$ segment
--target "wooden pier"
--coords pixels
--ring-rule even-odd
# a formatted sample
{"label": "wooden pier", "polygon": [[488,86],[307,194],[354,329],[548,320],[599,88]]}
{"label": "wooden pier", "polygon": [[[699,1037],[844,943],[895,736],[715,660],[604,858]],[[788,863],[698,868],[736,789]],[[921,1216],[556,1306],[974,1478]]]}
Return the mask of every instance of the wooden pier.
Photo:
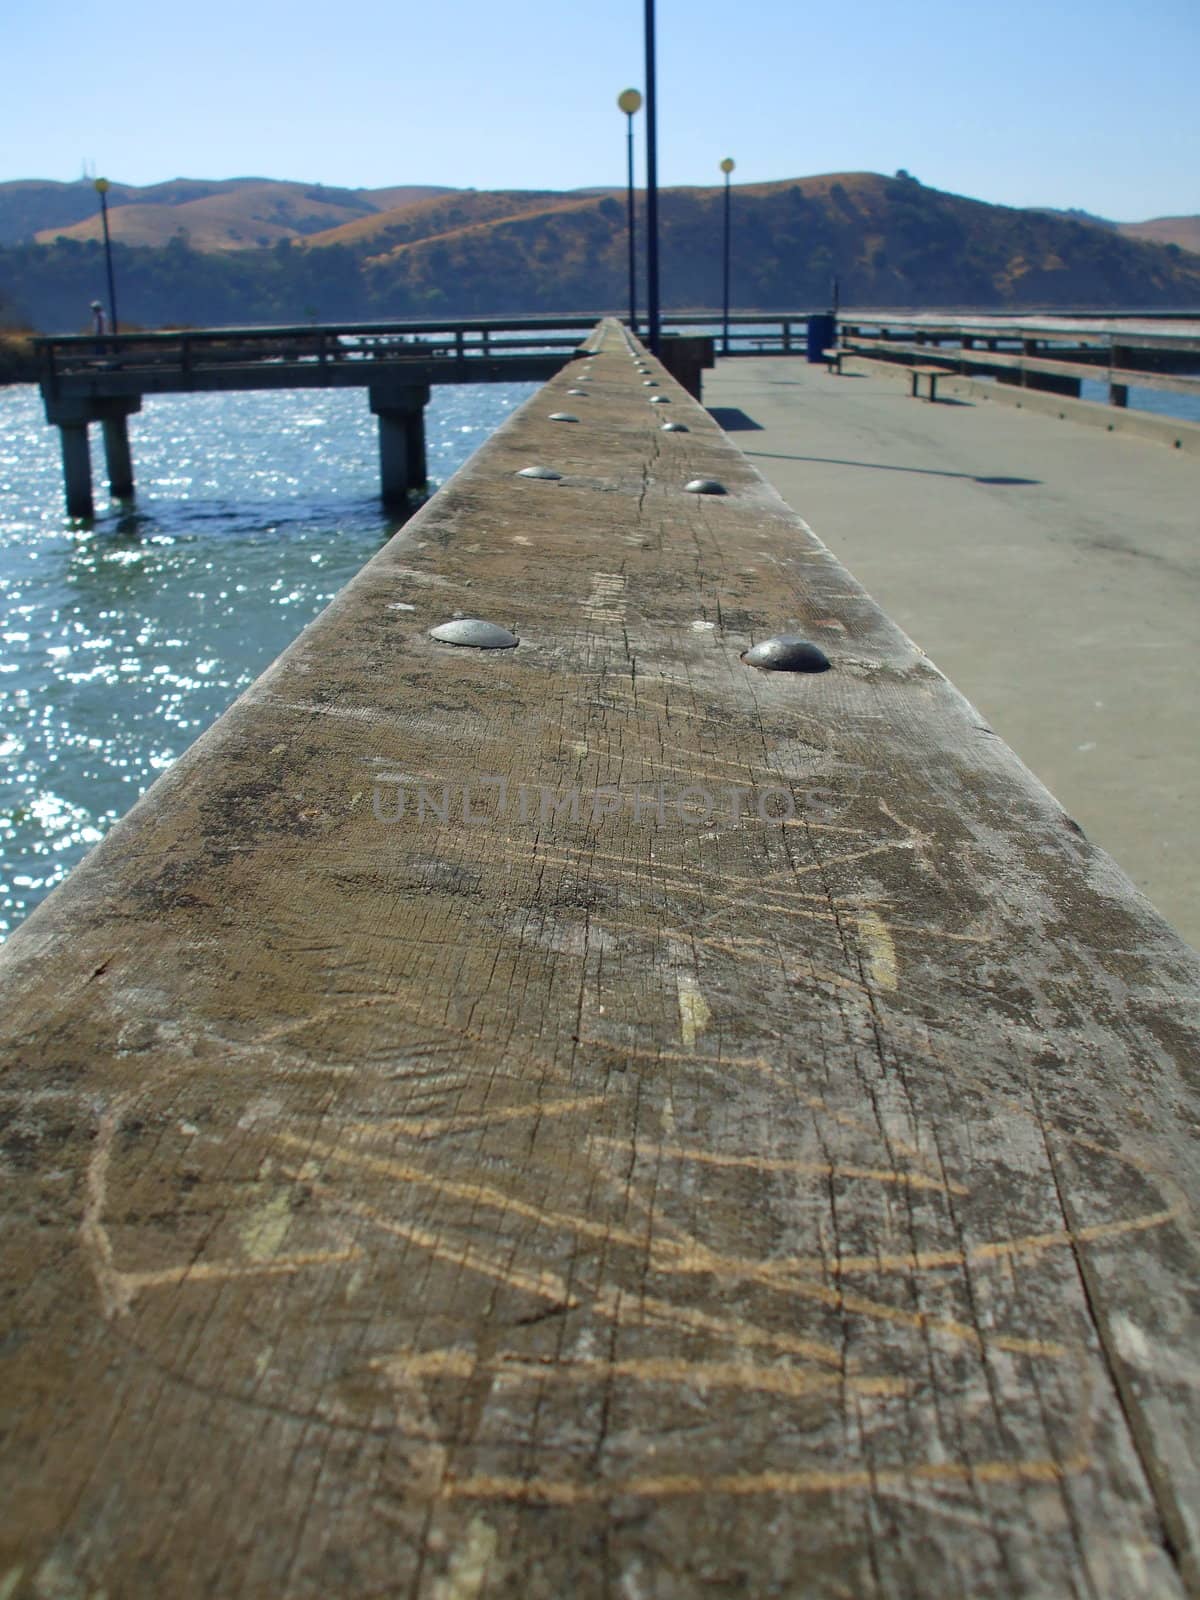
{"label": "wooden pier", "polygon": [[1079,316],[1038,318],[982,316],[948,318],[936,315],[889,316],[878,319],[853,315],[842,320],[836,359],[839,372],[847,355],[923,367],[933,359],[945,373],[993,379],[999,383],[1078,398],[1084,381],[1106,385],[1110,405],[1126,408],[1130,386],[1147,388],[1200,397],[1200,322],[1184,319],[1142,320]]}
{"label": "wooden pier", "polygon": [[[401,505],[426,488],[424,413],[431,386],[444,383],[544,382],[578,355],[580,333],[595,326],[595,317],[544,315],[535,317],[252,328],[188,329],[104,337],[73,335],[37,339],[46,419],[60,431],[67,513],[85,520],[95,515],[89,427],[101,425],[110,496],[119,500],[133,496],[135,474],[127,424],[147,395],[212,391],[364,387],[379,424],[381,497],[388,505]],[[841,321],[839,349],[829,355],[840,374],[844,357],[862,357],[919,367],[933,359],[946,373],[995,379],[1000,383],[1077,398],[1084,380],[1108,383],[1110,403],[1124,408],[1132,385],[1196,395],[1200,385],[1200,322],[1167,314],[1144,318],[978,316],[949,318],[938,315],[855,312]],[[774,354],[819,360],[825,338],[814,348],[807,331],[814,318],[833,329],[827,312],[734,313],[723,358]],[[703,371],[714,363],[714,317],[706,312],[667,316],[661,356],[668,371],[699,399]]]}
{"label": "wooden pier", "polygon": [[[5,1599],[406,1595],[421,1600],[671,1600],[682,1596],[1175,1598],[1200,1594],[1200,1409],[1196,1408],[1200,963],[659,363],[610,320],[410,522],[0,949],[0,1040],[5,1118],[0,1593]],[[742,652],[780,633],[803,634],[829,658],[822,673],[756,671]],[[486,652],[437,642],[429,631],[458,614],[502,624],[520,643]]]}
{"label": "wooden pier", "polygon": [[[110,494],[118,500],[134,495],[134,470],[128,432],[128,417],[139,412],[146,394],[364,387],[379,425],[381,495],[387,505],[400,505],[427,486],[424,409],[434,384],[544,382],[588,349],[570,329],[592,329],[596,319],[565,316],[463,321],[176,330],[103,337],[71,335],[36,339],[46,420],[60,430],[67,515],[89,520],[94,514],[89,427],[98,423],[102,430]],[[701,370],[712,365],[712,339],[678,334],[665,341],[664,359],[672,374],[699,398]]]}

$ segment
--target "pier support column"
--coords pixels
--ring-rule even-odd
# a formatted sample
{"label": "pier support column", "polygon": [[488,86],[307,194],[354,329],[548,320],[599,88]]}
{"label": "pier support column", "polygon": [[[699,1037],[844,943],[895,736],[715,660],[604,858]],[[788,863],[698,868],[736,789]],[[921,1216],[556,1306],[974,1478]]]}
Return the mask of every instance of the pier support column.
{"label": "pier support column", "polygon": [[422,491],[426,488],[428,478],[424,418],[424,406],[407,415],[405,426],[407,455],[410,483],[413,488]]}
{"label": "pier support column", "polygon": [[382,500],[386,505],[404,504],[411,492],[424,489],[427,479],[424,419],[424,408],[431,392],[427,385],[383,386],[369,388],[370,410],[378,417]]}
{"label": "pier support column", "polygon": [[133,497],[134,485],[132,461],[129,442],[127,415],[122,414],[104,418],[102,424],[106,463],[110,495],[117,499],[127,499]]}
{"label": "pier support column", "polygon": [[74,422],[59,425],[66,495],[67,515],[74,518],[93,519],[94,511],[88,426],[86,422]]}
{"label": "pier support column", "polygon": [[102,424],[110,493],[115,499],[129,498],[133,491],[133,475],[127,424],[127,418],[141,409],[141,395],[101,397],[48,395],[43,391],[47,422],[60,428],[68,516],[92,519],[94,508],[88,427],[95,422]]}

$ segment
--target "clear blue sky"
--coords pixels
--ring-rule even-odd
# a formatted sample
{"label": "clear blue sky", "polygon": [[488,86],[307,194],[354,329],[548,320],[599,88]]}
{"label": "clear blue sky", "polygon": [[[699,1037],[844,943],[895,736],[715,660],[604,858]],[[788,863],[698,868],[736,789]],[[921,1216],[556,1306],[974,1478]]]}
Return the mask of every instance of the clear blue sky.
{"label": "clear blue sky", "polygon": [[[175,177],[269,176],[351,186],[427,183],[476,187],[568,188],[624,181],[623,120],[614,103],[621,87],[643,85],[641,0],[525,0],[358,1],[206,0],[186,8],[152,0],[83,5],[79,0],[6,1],[0,107],[0,178],[78,178],[84,163],[112,179],[144,184]],[[718,160],[736,157],[735,181],[771,180],[821,172],[906,168],[927,184],[996,202],[1078,206],[1124,221],[1200,211],[1200,4],[1195,0],[1052,0],[980,5],[968,0],[877,0],[803,7],[790,0],[658,0],[660,182],[719,183]]]}

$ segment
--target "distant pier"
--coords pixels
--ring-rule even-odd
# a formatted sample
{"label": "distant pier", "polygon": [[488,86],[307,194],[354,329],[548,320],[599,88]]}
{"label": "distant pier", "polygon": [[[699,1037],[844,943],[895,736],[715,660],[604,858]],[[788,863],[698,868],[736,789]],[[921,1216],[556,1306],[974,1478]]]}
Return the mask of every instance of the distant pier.
{"label": "distant pier", "polygon": [[[101,426],[110,495],[119,500],[134,494],[134,467],[127,421],[151,394],[365,387],[371,411],[378,419],[381,496],[386,505],[400,505],[427,486],[424,410],[432,386],[440,384],[544,382],[587,350],[565,330],[593,328],[595,318],[548,317],[462,321],[190,330],[105,336],[46,337],[35,342],[41,368],[41,391],[48,423],[59,428],[68,516],[87,520],[95,514],[89,428]],[[676,336],[666,341],[665,357],[672,372],[698,396],[701,368],[712,363],[712,339]]]}

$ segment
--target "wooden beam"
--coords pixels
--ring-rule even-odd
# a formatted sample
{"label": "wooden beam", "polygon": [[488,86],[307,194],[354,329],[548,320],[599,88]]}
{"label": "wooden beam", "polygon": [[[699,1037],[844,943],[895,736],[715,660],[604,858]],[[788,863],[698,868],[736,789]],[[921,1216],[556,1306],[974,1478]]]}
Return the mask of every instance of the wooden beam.
{"label": "wooden beam", "polygon": [[[13,935],[0,954],[1,1085],[10,1125],[0,1258],[8,1291],[0,1367],[6,1417],[0,1586],[6,1596],[620,1596],[1183,1595],[1196,1584],[1196,1053],[1200,963],[659,364],[647,389],[623,330],[606,322],[593,359],[537,394],[401,532]],[[819,643],[832,665],[819,674],[760,673],[739,659],[747,645],[788,630]],[[428,630],[462,611],[513,629],[518,647],[486,652],[435,643]],[[725,495],[686,492],[700,478],[721,480]]]}
{"label": "wooden beam", "polygon": [[[1049,356],[1044,357],[972,350],[961,351],[938,349],[938,360],[946,365],[984,371],[991,370],[1039,373],[1102,383],[1120,383],[1191,395],[1200,395],[1200,376],[1174,375],[1140,371],[1100,363],[1065,361]],[[929,348],[892,341],[878,341],[860,337],[852,341],[847,353],[857,353],[874,358],[901,357],[906,361],[925,360]]]}

